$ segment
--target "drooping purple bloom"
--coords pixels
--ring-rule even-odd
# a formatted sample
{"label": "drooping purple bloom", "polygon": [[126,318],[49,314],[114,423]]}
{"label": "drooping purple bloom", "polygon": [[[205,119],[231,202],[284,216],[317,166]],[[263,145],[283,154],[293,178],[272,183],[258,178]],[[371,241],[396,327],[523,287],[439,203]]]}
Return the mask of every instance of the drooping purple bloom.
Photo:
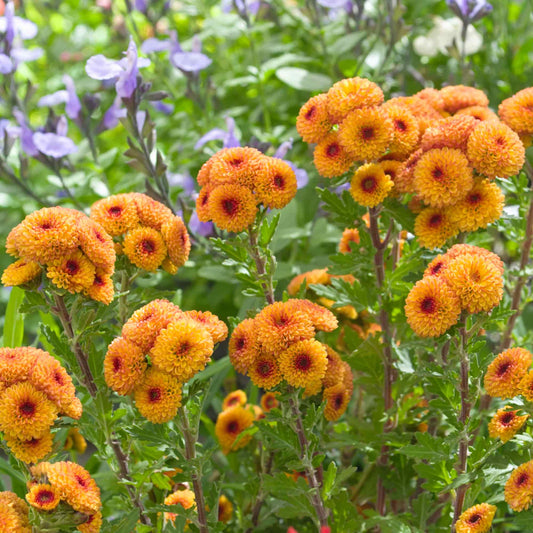
{"label": "drooping purple bloom", "polygon": [[195,181],[192,177],[188,171],[184,173],[167,173],[168,182],[171,187],[179,187],[183,190],[183,194],[187,196],[193,195],[195,188]]}
{"label": "drooping purple bloom", "polygon": [[112,104],[104,114],[102,121],[99,127],[101,131],[115,128],[118,124],[120,118],[126,117],[127,113],[126,109],[121,108],[121,99],[118,95]]}
{"label": "drooping purple bloom", "polygon": [[61,104],[66,102],[68,98],[68,92],[65,90],[60,90],[45,96],[41,97],[37,103],[37,107],[50,107]]}
{"label": "drooping purple bloom", "polygon": [[78,118],[80,112],[82,108],[82,106],[75,89],[74,81],[69,75],[65,74],[63,77],[63,82],[65,85],[68,95],[66,103],[65,111],[68,117],[73,120]]}
{"label": "drooping purple bloom", "polygon": [[235,121],[230,117],[225,117],[227,129],[215,128],[206,133],[199,139],[195,145],[195,149],[198,150],[208,142],[214,140],[223,140],[223,148],[228,148],[239,147],[240,143],[234,134],[235,128]]}
{"label": "drooping purple bloom", "polygon": [[38,29],[36,24],[26,19],[14,15],[14,6],[13,2],[7,2],[5,9],[5,16],[0,17],[0,33],[5,33],[8,44],[11,45],[15,37],[18,37],[23,40],[33,39],[37,35]]}
{"label": "drooping purple bloom", "polygon": [[42,48],[36,47],[30,49],[20,48],[14,48],[11,52],[11,56],[15,61],[16,63],[29,62],[34,61],[39,59],[43,56],[44,52]]}
{"label": "drooping purple bloom", "polygon": [[492,11],[492,5],[485,0],[446,0],[448,7],[462,20],[464,24],[471,24],[480,19]]}
{"label": "drooping purple bloom", "polygon": [[107,80],[116,79],[115,85],[118,95],[122,98],[130,98],[137,87],[137,81],[138,69],[150,65],[150,60],[146,58],[139,58],[137,54],[137,47],[131,37],[125,59],[117,60],[113,60],[99,54],[88,59],[85,69],[90,78],[101,80]]}
{"label": "drooping purple bloom", "polygon": [[33,136],[33,131],[29,127],[23,114],[23,113],[16,109],[13,110],[13,114],[18,123],[20,127],[18,134],[20,136],[21,146],[22,150],[30,156],[34,156],[38,155],[38,150],[34,143]]}
{"label": "drooping purple bloom", "polygon": [[152,106],[157,110],[163,113],[168,115],[172,114],[174,110],[174,106],[173,104],[169,104],[161,101],[153,101],[155,102],[151,102]]}
{"label": "drooping purple bloom", "polygon": [[189,229],[194,233],[201,236],[205,237],[209,236],[213,234],[214,230],[213,224],[210,222],[201,222],[198,217],[195,209],[191,215],[189,222]]}
{"label": "drooping purple bloom", "polygon": [[49,133],[36,132],[33,136],[33,141],[38,150],[45,155],[55,158],[60,158],[73,153],[77,151],[77,147],[73,141],[69,138],[64,136],[49,132]]}
{"label": "drooping purple bloom", "polygon": [[0,73],[3,74],[8,74],[13,71],[14,67],[14,66],[10,58],[6,55],[2,53],[0,53]]}

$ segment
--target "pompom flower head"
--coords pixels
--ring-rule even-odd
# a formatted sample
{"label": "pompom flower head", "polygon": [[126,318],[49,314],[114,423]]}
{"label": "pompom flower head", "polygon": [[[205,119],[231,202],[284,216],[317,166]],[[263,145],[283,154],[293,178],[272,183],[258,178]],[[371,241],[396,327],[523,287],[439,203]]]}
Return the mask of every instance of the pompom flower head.
{"label": "pompom flower head", "polygon": [[469,508],[462,513],[456,523],[455,528],[456,533],[487,533],[491,528],[492,522],[497,509],[496,506],[485,503],[482,503]]}
{"label": "pompom flower head", "polygon": [[527,373],[533,359],[533,355],[527,350],[520,348],[511,348],[499,354],[488,367],[484,380],[484,386],[487,393],[491,396],[505,399],[514,397],[520,392],[519,387],[521,381]]}
{"label": "pompom flower head", "polygon": [[247,435],[239,438],[240,434],[246,429],[252,426],[254,419],[254,415],[251,409],[248,409],[241,406],[235,406],[224,411],[219,414],[215,426],[215,433],[224,453],[228,453],[246,446],[251,439],[251,435]]}
{"label": "pompom flower head", "polygon": [[314,164],[319,174],[324,177],[329,178],[340,176],[347,172],[353,164],[353,159],[341,143],[338,132],[334,131],[329,133],[319,141],[314,150]]}
{"label": "pompom flower head", "polygon": [[444,245],[448,239],[452,237],[458,233],[458,229],[454,220],[448,211],[442,208],[426,207],[416,216],[414,232],[419,242],[422,246],[429,248],[436,248]]}
{"label": "pompom flower head", "polygon": [[513,438],[515,434],[519,431],[526,422],[529,415],[518,415],[518,410],[511,410],[508,405],[506,407],[498,410],[491,420],[488,427],[489,431],[489,436],[492,438],[499,438],[504,443]]}
{"label": "pompom flower head", "polygon": [[511,474],[505,485],[505,500],[513,511],[519,512],[528,509],[533,501],[533,461],[530,461],[517,467]]}
{"label": "pompom flower head", "polygon": [[299,112],[296,122],[296,128],[305,143],[317,143],[331,130],[332,126],[328,115],[327,104],[327,94],[319,94],[309,99],[302,107]]}
{"label": "pompom flower head", "polygon": [[372,163],[368,163],[358,168],[351,181],[350,192],[355,201],[364,206],[369,207],[375,207],[385,199],[390,191],[394,186],[393,182],[380,165]]}
{"label": "pompom flower head", "polygon": [[311,383],[323,378],[327,367],[327,353],[325,347],[318,341],[313,339],[296,342],[279,355],[279,359],[280,369],[285,380],[291,385],[297,387],[305,387]]}

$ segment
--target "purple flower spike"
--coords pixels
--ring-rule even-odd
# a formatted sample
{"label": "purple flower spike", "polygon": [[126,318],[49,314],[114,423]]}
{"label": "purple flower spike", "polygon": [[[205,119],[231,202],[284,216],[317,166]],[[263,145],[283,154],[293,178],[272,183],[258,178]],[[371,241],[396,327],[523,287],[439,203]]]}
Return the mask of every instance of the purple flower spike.
{"label": "purple flower spike", "polygon": [[36,132],[33,136],[33,141],[37,149],[45,155],[55,158],[60,158],[77,151],[77,147],[71,139],[67,137],[53,133],[48,133]]}
{"label": "purple flower spike", "polygon": [[126,109],[121,109],[121,99],[117,96],[112,104],[105,113],[103,117],[102,121],[99,127],[100,130],[106,130],[115,128],[118,124],[120,118],[124,118],[127,114]]}
{"label": "purple flower spike", "polygon": [[68,92],[65,90],[60,90],[53,93],[44,96],[40,98],[37,104],[38,107],[50,107],[67,102],[68,98]]}
{"label": "purple flower spike", "polygon": [[27,124],[23,113],[16,109],[13,110],[13,114],[18,123],[20,127],[20,131],[18,133],[20,137],[21,143],[21,147],[24,152],[31,156],[35,156],[38,154],[38,150],[34,143],[33,138],[33,132]]}
{"label": "purple flower spike", "polygon": [[73,120],[77,119],[80,113],[82,106],[75,89],[74,81],[70,76],[65,74],[63,77],[63,83],[65,84],[68,96],[66,103],[65,111],[68,117]]}
{"label": "purple flower spike", "polygon": [[448,7],[462,20],[464,24],[471,24],[480,19],[492,11],[492,5],[485,0],[446,0]]}
{"label": "purple flower spike", "polygon": [[198,150],[208,142],[215,140],[223,140],[223,148],[227,148],[240,147],[240,142],[235,136],[234,132],[235,128],[235,121],[230,117],[226,117],[227,131],[220,128],[214,128],[202,136],[195,145],[195,149]]}
{"label": "purple flower spike", "polygon": [[11,60],[7,55],[0,53],[0,73],[3,74],[8,74],[13,71],[14,67],[14,66]]}
{"label": "purple flower spike", "polygon": [[100,54],[88,58],[85,69],[87,74],[92,78],[98,80],[106,80],[118,77],[123,71],[123,70],[118,61],[109,59]]}

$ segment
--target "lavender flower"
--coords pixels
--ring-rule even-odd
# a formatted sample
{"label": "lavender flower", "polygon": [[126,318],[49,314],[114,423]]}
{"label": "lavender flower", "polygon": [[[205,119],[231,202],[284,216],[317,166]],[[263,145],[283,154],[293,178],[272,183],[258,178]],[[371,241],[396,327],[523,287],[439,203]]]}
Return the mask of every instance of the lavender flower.
{"label": "lavender flower", "polygon": [[234,134],[235,126],[235,121],[230,117],[226,117],[227,131],[220,128],[214,128],[202,136],[195,145],[195,149],[198,150],[208,142],[215,140],[223,140],[223,148],[228,148],[239,147],[240,143]]}
{"label": "lavender flower", "polygon": [[201,52],[202,45],[199,37],[195,35],[192,40],[192,52],[187,52],[183,50],[178,40],[177,34],[174,30],[170,35],[170,39],[162,40],[150,38],[143,42],[140,49],[145,53],[168,51],[170,60],[173,65],[180,70],[186,73],[191,73],[195,74],[208,67],[213,62],[210,58]]}
{"label": "lavender flower", "polygon": [[120,96],[117,96],[112,104],[104,114],[102,121],[99,126],[98,130],[102,131],[115,128],[118,124],[120,119],[126,117],[127,113],[126,109],[121,107],[121,100]]}
{"label": "lavender flower", "polygon": [[99,54],[88,59],[85,69],[90,78],[101,80],[107,80],[116,79],[115,85],[118,95],[122,98],[130,98],[133,94],[137,86],[137,81],[138,69],[148,66],[151,60],[144,58],[139,58],[137,54],[137,47],[131,37],[125,59],[117,60],[108,59],[105,55]]}
{"label": "lavender flower", "polygon": [[235,7],[241,17],[246,18],[250,15],[255,16],[259,10],[261,5],[261,1],[253,0],[235,0],[235,2],[232,0],[222,0],[221,4],[221,8],[223,12],[228,13]]}
{"label": "lavender flower", "polygon": [[13,114],[19,125],[19,129],[13,128],[12,131],[15,135],[19,136],[21,141],[21,147],[24,152],[31,156],[37,156],[39,151],[35,145],[33,139],[33,132],[26,122],[25,115],[17,109],[13,110]]}
{"label": "lavender flower", "polygon": [[480,19],[492,11],[492,5],[485,0],[446,0],[448,7],[462,20],[465,25],[471,24]]}
{"label": "lavender flower", "polygon": [[5,16],[0,17],[0,33],[5,33],[8,44],[11,45],[15,37],[18,37],[23,40],[33,39],[37,35],[38,31],[37,25],[30,21],[14,15],[14,4],[11,2],[7,2],[5,9]]}
{"label": "lavender flower", "polygon": [[179,187],[183,190],[183,194],[187,196],[192,196],[195,190],[195,181],[192,177],[188,171],[182,174],[178,173],[167,173],[168,182],[171,187]]}
{"label": "lavender flower", "polygon": [[209,236],[213,234],[214,230],[213,224],[210,222],[201,222],[198,217],[195,209],[191,215],[189,222],[189,229],[194,233],[201,236],[205,237]]}
{"label": "lavender flower", "polygon": [[169,115],[173,113],[174,109],[174,105],[172,104],[168,104],[161,101],[154,101],[156,102],[151,102],[152,106],[157,110],[167,115]]}
{"label": "lavender flower", "polygon": [[8,74],[14,70],[14,66],[11,60],[7,55],[0,53],[0,73],[3,74]]}
{"label": "lavender flower", "polygon": [[56,133],[50,132],[45,133],[39,132],[35,132],[33,135],[33,141],[38,150],[45,155],[55,158],[60,158],[73,153],[77,151],[78,149],[74,142],[67,136],[68,128],[68,123],[66,117],[62,116],[58,120],[56,128]]}
{"label": "lavender flower", "polygon": [[38,107],[51,107],[66,102],[65,111],[68,117],[73,120],[77,119],[82,108],[81,103],[76,93],[74,83],[72,79],[69,75],[63,75],[63,81],[67,89],[65,90],[60,90],[42,97],[38,102]]}

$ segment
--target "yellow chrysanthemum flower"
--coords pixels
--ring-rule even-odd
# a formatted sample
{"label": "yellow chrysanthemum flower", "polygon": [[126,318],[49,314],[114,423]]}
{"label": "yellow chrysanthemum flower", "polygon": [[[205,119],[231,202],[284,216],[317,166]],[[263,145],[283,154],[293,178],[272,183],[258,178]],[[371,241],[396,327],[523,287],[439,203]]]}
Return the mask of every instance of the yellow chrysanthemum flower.
{"label": "yellow chrysanthemum flower", "polygon": [[504,266],[502,261],[498,255],[484,248],[466,244],[455,244],[447,251],[446,256],[453,259],[462,255],[475,255],[482,256],[493,264],[502,276],[504,271]]}
{"label": "yellow chrysanthemum flower", "polygon": [[276,357],[272,354],[261,349],[255,356],[248,367],[247,372],[252,382],[257,386],[268,390],[279,384],[283,378]]}
{"label": "yellow chrysanthemum flower", "polygon": [[499,438],[504,443],[513,438],[526,422],[529,416],[528,414],[521,416],[518,415],[518,410],[511,410],[510,406],[505,406],[507,407],[498,410],[489,423],[488,427],[489,431],[489,436],[492,438]]}
{"label": "yellow chrysanthemum flower", "polygon": [[24,259],[20,259],[8,266],[3,272],[1,280],[2,284],[6,286],[16,286],[25,284],[40,276],[42,272],[42,269],[39,263]]}
{"label": "yellow chrysanthemum flower", "polygon": [[254,222],[257,211],[256,199],[250,189],[241,185],[229,183],[215,187],[211,192],[209,196],[208,203],[209,214],[214,223],[221,229],[233,232],[239,232],[244,230]]}
{"label": "yellow chrysanthemum flower", "polygon": [[415,219],[415,234],[420,244],[425,247],[430,248],[436,248],[444,245],[447,240],[458,233],[458,229],[451,217],[448,211],[441,208],[427,207],[422,210]]}
{"label": "yellow chrysanthemum flower", "polygon": [[155,368],[150,368],[145,374],[143,380],[133,391],[135,404],[142,416],[154,423],[162,423],[170,421],[176,416],[178,409],[181,405],[182,392],[180,383],[170,375]]}
{"label": "yellow chrysanthemum flower", "polygon": [[325,418],[330,421],[335,421],[339,419],[346,410],[351,396],[342,383],[338,383],[334,386],[324,388],[323,395],[323,399],[326,403],[324,414]]}
{"label": "yellow chrysanthemum flower", "polygon": [[243,447],[251,440],[251,435],[244,436],[237,440],[240,434],[246,429],[252,426],[254,421],[254,414],[252,410],[240,406],[236,406],[222,412],[218,415],[215,427],[215,434],[221,446],[223,453],[227,454],[231,451],[234,451]]}
{"label": "yellow chrysanthemum flower", "polygon": [[269,157],[267,160],[266,172],[262,175],[261,179],[256,181],[255,186],[257,194],[262,203],[267,207],[280,209],[287,205],[296,195],[297,187],[297,182],[295,173],[288,163],[279,158]]}
{"label": "yellow chrysanthemum flower", "polygon": [[213,352],[214,345],[212,338],[207,329],[191,319],[184,318],[173,322],[159,334],[151,351],[152,364],[163,371],[167,372],[180,382],[184,383],[190,379],[197,373],[204,369]]}
{"label": "yellow chrysanthemum flower", "polygon": [[142,193],[130,193],[130,196],[133,200],[135,204],[139,221],[143,226],[147,226],[161,232],[162,226],[174,216],[169,208],[160,202]]}
{"label": "yellow chrysanthemum flower", "polygon": [[66,256],[49,266],[47,270],[47,276],[57,287],[65,289],[72,293],[80,292],[92,286],[95,274],[95,267],[87,257],[80,251],[76,251],[70,255]]}
{"label": "yellow chrysanthemum flower", "polygon": [[267,171],[267,157],[258,150],[250,147],[235,147],[221,150],[215,156],[209,174],[209,184],[215,187],[222,185],[228,185],[241,186],[250,190],[253,190],[256,183],[264,179],[264,175]]}
{"label": "yellow chrysanthemum flower", "polygon": [[326,346],[327,354],[327,365],[326,372],[322,380],[323,386],[327,388],[343,382],[344,374],[345,370],[342,359],[338,353],[334,350],[328,346]]}
{"label": "yellow chrysanthemum flower", "polygon": [[461,311],[459,299],[449,288],[446,283],[437,277],[425,277],[417,282],[410,292],[406,300],[405,309],[407,321],[415,333],[422,337],[437,337],[441,335],[457,322]]}
{"label": "yellow chrysanthemum flower", "polygon": [[187,311],[183,314],[185,316],[207,329],[212,338],[214,344],[217,344],[225,340],[228,334],[228,329],[225,323],[215,315],[208,311],[194,311]]}
{"label": "yellow chrysanthemum flower", "polygon": [[230,361],[236,370],[245,375],[257,353],[257,339],[254,319],[245,319],[235,328],[230,338],[228,350]]}
{"label": "yellow chrysanthemum flower", "polygon": [[385,199],[393,187],[394,183],[379,164],[369,163],[358,168],[351,179],[350,189],[350,193],[354,200],[361,205],[368,207],[375,207]]}
{"label": "yellow chrysanthemum flower", "polygon": [[401,159],[406,157],[416,149],[420,135],[420,130],[417,119],[414,116],[406,107],[390,105],[385,109],[388,117],[392,123],[393,127],[393,132],[389,147],[390,156]]}
{"label": "yellow chrysanthemum flower", "polygon": [[286,382],[295,387],[305,387],[309,384],[315,381],[320,380],[324,377],[327,364],[327,354],[325,346],[315,339],[297,341],[279,355],[279,367]]}
{"label": "yellow chrysanthemum flower", "polygon": [[147,368],[147,364],[144,352],[140,347],[123,337],[118,337],[112,341],[108,348],[104,361],[104,374],[105,380],[108,386],[120,395],[127,395],[131,393],[135,387],[141,383],[145,372]]}
{"label": "yellow chrysanthemum flower", "polygon": [[112,302],[114,295],[114,288],[113,281],[111,277],[96,269],[92,285],[85,289],[84,294],[95,300],[108,305]]}
{"label": "yellow chrysanthemum flower", "polygon": [[268,412],[273,409],[279,407],[279,402],[277,398],[278,393],[274,392],[265,392],[262,396],[260,401],[261,407],[264,412]]}
{"label": "yellow chrysanthemum flower", "polygon": [[457,112],[456,116],[466,115],[471,116],[476,119],[480,121],[499,121],[498,115],[491,110],[490,108],[477,105],[478,106],[472,106],[462,109]]}
{"label": "yellow chrysanthemum flower", "polygon": [[109,275],[113,274],[116,258],[116,254],[112,237],[107,233],[101,225],[87,217],[83,217],[78,222],[80,247],[82,251],[95,266],[99,270],[103,273]]}
{"label": "yellow chrysanthemum flower", "polygon": [[46,432],[40,438],[32,438],[27,440],[23,440],[16,438],[12,438],[6,435],[6,442],[14,456],[18,459],[26,463],[36,463],[41,460],[52,451],[53,443],[53,437],[50,432]]}
{"label": "yellow chrysanthemum flower", "polygon": [[134,265],[150,272],[154,272],[161,264],[167,255],[167,248],[162,235],[159,231],[149,227],[140,227],[132,230],[127,233],[124,239],[123,246],[123,252]]}
{"label": "yellow chrysanthemum flower", "polygon": [[331,130],[332,124],[329,119],[327,108],[327,94],[320,94],[310,98],[300,109],[296,122],[296,128],[303,141],[307,143],[317,143]]}
{"label": "yellow chrysanthemum flower", "polygon": [[479,123],[476,119],[467,115],[458,115],[438,121],[424,132],[421,140],[420,147],[423,152],[435,149],[447,148],[452,149],[457,149],[466,154],[468,140],[472,132]]}
{"label": "yellow chrysanthemum flower", "polygon": [[461,304],[461,308],[471,313],[488,312],[500,303],[503,293],[503,278],[501,274],[493,264],[481,255],[462,255],[450,261],[443,276],[450,287],[458,297]]}
{"label": "yellow chrysanthemum flower", "polygon": [[200,191],[196,200],[196,211],[198,218],[201,222],[207,222],[211,220],[211,216],[209,206],[209,199],[214,187],[206,185]]}
{"label": "yellow chrysanthemum flower", "polygon": [[247,397],[246,393],[242,390],[239,389],[229,393],[224,399],[222,403],[222,410],[225,410],[231,407],[238,405],[244,406],[247,402]]}
{"label": "yellow chrysanthemum flower", "polygon": [[173,216],[161,226],[161,233],[167,248],[169,258],[176,267],[180,267],[184,265],[189,256],[191,245],[188,233],[186,227],[181,218],[177,216]]}
{"label": "yellow chrysanthemum flower", "polygon": [[423,275],[424,277],[429,276],[434,276],[438,277],[442,276],[451,260],[452,260],[447,254],[443,255],[439,254],[429,263]]}
{"label": "yellow chrysanthemum flower", "polygon": [[136,227],[139,223],[139,219],[137,213],[137,208],[133,198],[130,194],[118,194],[100,200],[94,203],[91,207],[91,218],[100,224],[110,236],[119,236]]}
{"label": "yellow chrysanthemum flower", "polygon": [[505,500],[513,511],[519,512],[528,509],[531,505],[533,501],[533,461],[530,461],[517,467],[511,474],[505,485]]}
{"label": "yellow chrysanthemum flower", "polygon": [[29,522],[29,511],[28,506],[25,501],[18,497],[15,493],[8,491],[0,492],[0,530],[9,533],[32,533],[32,529]]}
{"label": "yellow chrysanthemum flower", "polygon": [[338,131],[332,131],[322,138],[317,144],[314,150],[313,160],[316,168],[319,174],[324,177],[329,178],[340,176],[347,172],[353,164],[353,159],[351,156],[341,144]]}
{"label": "yellow chrysanthemum flower", "polygon": [[528,401],[533,403],[533,370],[530,370],[522,379],[519,384],[519,393]]}
{"label": "yellow chrysanthemum flower", "polygon": [[338,326],[338,320],[334,314],[328,309],[307,299],[289,299],[286,303],[290,313],[291,311],[304,313],[310,320],[313,326],[316,330],[330,332],[335,330]]}
{"label": "yellow chrysanthemum flower", "polygon": [[26,496],[27,501],[31,506],[44,511],[49,511],[55,508],[59,504],[60,496],[52,485],[39,483],[32,486]]}
{"label": "yellow chrysanthemum flower", "polygon": [[529,87],[518,92],[510,98],[504,100],[499,106],[498,113],[502,121],[516,132],[522,135],[531,135],[533,132],[533,87]]}
{"label": "yellow chrysanthemum flower", "polygon": [[512,398],[520,393],[520,385],[521,381],[526,375],[533,359],[533,355],[528,351],[522,348],[511,348],[499,354],[488,367],[484,380],[484,386],[488,395],[495,397],[499,397],[503,399]]}
{"label": "yellow chrysanthemum flower", "polygon": [[287,288],[289,295],[294,296],[298,294],[303,283],[307,287],[312,284],[319,284],[326,285],[330,283],[331,277],[328,273],[326,268],[322,269],[316,269],[302,273],[294,277],[290,282]]}
{"label": "yellow chrysanthemum flower", "polygon": [[352,249],[353,244],[359,244],[360,240],[359,232],[357,228],[346,228],[343,232],[339,245],[339,251],[342,253],[349,253],[355,250],[356,248],[355,246],[353,250]]}
{"label": "yellow chrysanthemum flower", "polygon": [[455,528],[456,533],[487,533],[491,528],[493,519],[497,509],[496,506],[485,503],[482,503],[469,508],[462,513],[456,523]]}
{"label": "yellow chrysanthemum flower", "polygon": [[446,86],[439,91],[444,101],[444,110],[452,114],[464,108],[474,106],[482,106],[487,107],[489,103],[488,99],[484,92],[478,89],[471,87],[462,85]]}
{"label": "yellow chrysanthemum flower", "polygon": [[97,513],[90,515],[87,521],[82,524],[78,525],[77,528],[80,532],[85,533],[99,533],[103,522],[101,511],[97,512]]}

